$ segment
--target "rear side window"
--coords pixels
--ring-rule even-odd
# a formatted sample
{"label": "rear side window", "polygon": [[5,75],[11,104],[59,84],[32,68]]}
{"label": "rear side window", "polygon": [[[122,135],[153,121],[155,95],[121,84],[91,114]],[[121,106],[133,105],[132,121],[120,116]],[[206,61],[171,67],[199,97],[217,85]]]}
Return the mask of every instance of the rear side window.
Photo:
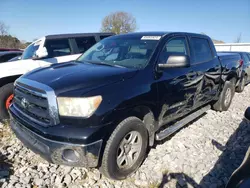
{"label": "rear side window", "polygon": [[192,37],[190,43],[193,50],[194,59],[194,63],[199,63],[209,61],[213,59],[213,57],[212,52],[210,47],[209,42],[207,39]]}
{"label": "rear side window", "polygon": [[75,38],[76,43],[78,47],[80,53],[83,53],[91,47],[96,43],[95,37],[93,36],[89,37],[83,37]]}
{"label": "rear side window", "polygon": [[49,58],[63,56],[72,54],[71,53],[71,48],[70,50],[69,40],[67,39],[56,39],[54,40],[47,40],[45,44],[45,48],[46,47],[48,52],[48,56]]}
{"label": "rear side window", "polygon": [[101,35],[100,38],[101,40],[105,38],[109,37],[109,35]]}

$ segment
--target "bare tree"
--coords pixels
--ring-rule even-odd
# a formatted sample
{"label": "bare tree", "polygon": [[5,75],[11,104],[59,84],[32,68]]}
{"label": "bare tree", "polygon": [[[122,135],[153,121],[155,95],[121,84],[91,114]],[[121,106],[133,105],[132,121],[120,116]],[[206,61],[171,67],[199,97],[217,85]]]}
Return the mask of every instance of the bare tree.
{"label": "bare tree", "polygon": [[233,42],[237,43],[240,43],[241,41],[241,32],[237,37],[235,41]]}
{"label": "bare tree", "polygon": [[4,22],[0,21],[0,34],[1,36],[6,35],[8,34],[8,30],[9,28]]}
{"label": "bare tree", "polygon": [[118,34],[122,33],[126,33],[134,31],[137,29],[136,19],[130,14],[126,12],[119,11],[119,12],[112,13],[106,16],[102,21],[101,31],[104,32],[112,32]]}

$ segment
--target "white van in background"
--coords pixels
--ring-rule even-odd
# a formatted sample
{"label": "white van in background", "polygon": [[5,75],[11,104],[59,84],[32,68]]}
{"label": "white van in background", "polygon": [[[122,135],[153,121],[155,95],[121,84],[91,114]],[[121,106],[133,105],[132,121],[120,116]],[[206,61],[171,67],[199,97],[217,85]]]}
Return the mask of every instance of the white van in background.
{"label": "white van in background", "polygon": [[79,56],[96,43],[105,38],[114,34],[112,33],[84,33],[80,34],[71,34],[49,35],[41,38],[35,41],[27,47],[24,51],[20,60],[8,62],[0,63],[0,120],[8,118],[8,108],[14,97],[13,92],[13,84],[16,79],[27,72],[40,67],[49,65],[53,63],[58,63],[65,62],[77,59]]}

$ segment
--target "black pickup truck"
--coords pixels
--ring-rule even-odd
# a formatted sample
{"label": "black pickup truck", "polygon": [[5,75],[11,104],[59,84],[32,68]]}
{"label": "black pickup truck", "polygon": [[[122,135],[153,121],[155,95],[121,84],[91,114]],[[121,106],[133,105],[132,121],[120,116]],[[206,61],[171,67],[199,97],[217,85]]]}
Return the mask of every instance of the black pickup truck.
{"label": "black pickup truck", "polygon": [[212,42],[208,36],[190,33],[170,32],[140,32],[113,36],[100,41],[81,56],[76,61],[53,65],[35,70],[24,75],[15,82],[14,100],[9,109],[11,120],[11,126],[17,137],[28,147],[50,162],[63,165],[97,167],[109,178],[118,179],[124,179],[138,168],[145,157],[148,148],[154,144],[155,140],[162,140],[205,112],[211,107],[219,111],[227,110],[231,103],[235,90],[235,86],[238,81],[238,74],[240,67],[239,61],[240,57],[236,54],[224,55],[219,59]]}

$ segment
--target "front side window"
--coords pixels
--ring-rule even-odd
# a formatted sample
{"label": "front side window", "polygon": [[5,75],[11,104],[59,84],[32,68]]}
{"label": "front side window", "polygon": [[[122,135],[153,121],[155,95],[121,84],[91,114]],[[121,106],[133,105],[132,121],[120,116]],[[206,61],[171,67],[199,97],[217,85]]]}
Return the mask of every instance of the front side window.
{"label": "front side window", "polygon": [[96,43],[95,37],[93,36],[91,37],[83,37],[75,38],[76,43],[78,47],[80,53],[84,53],[86,51]]}
{"label": "front side window", "polygon": [[213,59],[213,57],[211,49],[209,43],[207,39],[192,37],[191,40],[191,46],[193,50],[194,58],[194,63],[197,63],[209,61]]}
{"label": "front side window", "polygon": [[34,43],[28,46],[24,51],[22,57],[22,59],[30,59],[34,56],[36,51],[38,50],[40,43],[36,43],[38,42]]}
{"label": "front side window", "polygon": [[107,64],[115,66],[120,66],[130,68],[134,68],[139,69],[144,68],[147,64],[149,60],[151,55],[155,48],[159,40],[146,40],[141,36],[135,37],[112,37],[102,40],[96,44],[87,51],[80,57],[79,57],[78,61],[94,63],[99,64]]}
{"label": "front side window", "polygon": [[167,42],[163,48],[163,49],[160,54],[158,62],[161,63],[166,63],[169,57],[169,56],[174,55],[187,55],[187,46],[185,37],[175,37],[177,38],[173,38],[168,41]]}
{"label": "front side window", "polygon": [[54,40],[47,40],[45,44],[46,49],[47,47],[48,54],[48,58],[50,58],[69,55],[71,54],[71,51],[68,39],[56,39]]}

